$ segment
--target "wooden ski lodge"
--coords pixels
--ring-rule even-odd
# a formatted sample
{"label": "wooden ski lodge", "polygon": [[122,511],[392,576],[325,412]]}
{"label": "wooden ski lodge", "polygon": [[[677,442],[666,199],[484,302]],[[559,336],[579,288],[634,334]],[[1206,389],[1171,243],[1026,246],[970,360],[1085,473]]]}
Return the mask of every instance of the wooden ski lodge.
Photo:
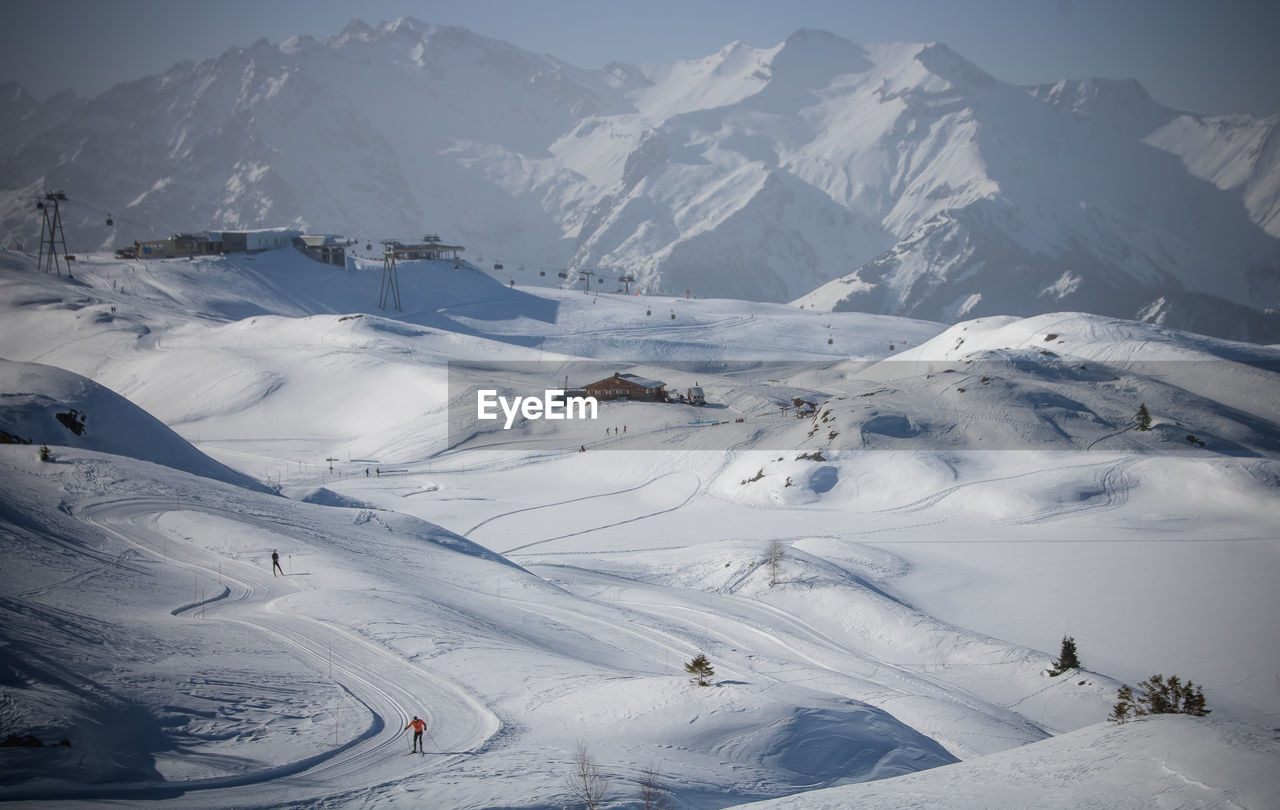
{"label": "wooden ski lodge", "polygon": [[615,373],[612,377],[585,385],[581,389],[586,395],[594,397],[598,400],[623,400],[667,402],[668,398],[664,382],[645,378],[632,374]]}

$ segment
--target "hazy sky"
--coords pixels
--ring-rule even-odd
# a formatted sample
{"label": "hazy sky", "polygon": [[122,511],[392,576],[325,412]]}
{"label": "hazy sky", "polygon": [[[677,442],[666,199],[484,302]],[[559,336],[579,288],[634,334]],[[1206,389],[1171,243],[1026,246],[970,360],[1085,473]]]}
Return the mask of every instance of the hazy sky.
{"label": "hazy sky", "polygon": [[452,24],[587,68],[597,68],[610,61],[664,61],[705,56],[736,39],[767,48],[801,27],[821,28],[858,42],[943,41],[1001,80],[1021,84],[1085,77],[1137,78],[1161,104],[1198,112],[1280,113],[1280,2],[1251,0],[751,0],[305,0],[0,0],[0,82],[16,81],[40,99],[67,87],[84,96],[96,95],[116,83],[162,72],[179,61],[213,58],[231,46],[246,46],[263,37],[276,44],[297,33],[322,39],[337,33],[354,17],[374,24],[408,15],[429,23]]}

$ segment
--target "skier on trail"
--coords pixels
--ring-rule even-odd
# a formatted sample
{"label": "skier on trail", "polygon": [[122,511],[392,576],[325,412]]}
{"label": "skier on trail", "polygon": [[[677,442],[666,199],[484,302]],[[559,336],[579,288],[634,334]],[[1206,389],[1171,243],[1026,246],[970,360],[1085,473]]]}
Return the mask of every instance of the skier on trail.
{"label": "skier on trail", "polygon": [[422,747],[422,735],[426,728],[426,723],[415,715],[413,719],[405,728],[406,731],[411,728],[414,730],[413,741],[413,752],[424,753]]}
{"label": "skier on trail", "polygon": [[274,550],[272,551],[273,577],[278,575],[275,573],[279,570],[279,576],[283,576],[285,575],[280,565],[278,551]]}

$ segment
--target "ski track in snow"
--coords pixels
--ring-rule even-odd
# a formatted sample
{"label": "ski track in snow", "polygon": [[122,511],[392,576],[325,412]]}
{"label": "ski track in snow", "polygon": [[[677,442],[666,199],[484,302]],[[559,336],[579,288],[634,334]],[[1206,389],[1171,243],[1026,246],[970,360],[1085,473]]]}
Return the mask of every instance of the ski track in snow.
{"label": "ski track in snow", "polygon": [[[322,754],[247,774],[168,783],[67,788],[58,792],[6,793],[8,799],[71,800],[83,798],[135,801],[165,800],[166,804],[202,807],[214,802],[232,807],[294,803],[306,795],[333,797],[332,785],[342,785],[344,793],[358,792],[404,781],[404,767],[389,757],[408,742],[401,730],[415,712],[423,713],[445,756],[433,756],[421,775],[447,770],[469,753],[477,752],[500,732],[499,720],[478,701],[438,677],[346,629],[276,610],[272,604],[282,596],[304,590],[294,578],[267,578],[254,564],[230,562],[175,538],[154,525],[159,515],[176,507],[174,499],[133,497],[87,503],[78,512],[86,521],[148,553],[226,583],[227,594],[176,608],[175,617],[199,613],[202,619],[234,623],[270,637],[313,672],[324,672],[331,659],[334,682],[370,714],[371,721],[359,732]],[[264,515],[255,515],[186,498],[180,509],[229,518],[277,533],[284,527]]]}
{"label": "ski track in snow", "polygon": [[481,521],[465,532],[463,536],[470,538],[476,530],[490,523],[524,513],[549,509],[585,501],[611,498],[642,490],[666,478],[689,475],[695,477],[695,483],[684,499],[674,505],[624,520],[611,523],[595,525],[584,529],[519,545],[499,552],[505,556],[539,545],[557,540],[581,535],[647,519],[662,514],[678,510],[690,502],[698,493],[702,486],[701,476],[691,471],[676,471],[658,476],[638,485],[617,490],[527,507],[498,514]]}

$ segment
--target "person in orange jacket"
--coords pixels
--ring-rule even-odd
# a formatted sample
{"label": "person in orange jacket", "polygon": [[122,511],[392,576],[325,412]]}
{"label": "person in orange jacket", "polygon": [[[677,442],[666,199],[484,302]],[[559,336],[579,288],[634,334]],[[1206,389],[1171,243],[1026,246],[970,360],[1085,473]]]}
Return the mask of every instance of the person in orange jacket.
{"label": "person in orange jacket", "polygon": [[413,741],[414,747],[412,752],[423,753],[422,744],[422,735],[426,728],[426,723],[418,717],[414,716],[412,721],[405,727],[405,730],[412,728],[414,731]]}

